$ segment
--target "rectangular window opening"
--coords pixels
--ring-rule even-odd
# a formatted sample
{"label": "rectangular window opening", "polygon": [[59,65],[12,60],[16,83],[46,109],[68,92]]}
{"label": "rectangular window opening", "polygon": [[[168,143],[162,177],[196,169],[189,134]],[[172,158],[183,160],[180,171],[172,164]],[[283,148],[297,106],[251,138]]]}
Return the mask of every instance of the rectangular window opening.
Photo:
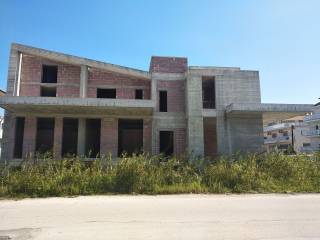
{"label": "rectangular window opening", "polygon": [[99,119],[87,119],[86,122],[86,139],[85,146],[86,156],[90,158],[94,158],[99,157],[100,151],[100,140],[101,120]]}
{"label": "rectangular window opening", "polygon": [[123,154],[128,154],[129,156],[133,154],[134,153],[141,153],[143,148],[143,120],[138,119],[119,119],[118,126],[118,156],[121,156]]}
{"label": "rectangular window opening", "polygon": [[43,65],[42,68],[42,83],[57,83],[57,75],[58,67],[56,66],[47,65]]}
{"label": "rectangular window opening", "polygon": [[167,157],[170,156],[172,156],[174,151],[174,135],[173,131],[160,131],[160,153]]}
{"label": "rectangular window opening", "polygon": [[102,89],[98,88],[97,91],[97,98],[106,98],[115,99],[116,97],[116,89]]}
{"label": "rectangular window opening", "polygon": [[56,87],[41,87],[41,96],[44,97],[56,97]]}
{"label": "rectangular window opening", "polygon": [[77,151],[78,131],[78,119],[68,118],[64,118],[63,121],[63,128],[62,147],[62,155],[63,157],[68,156],[77,155]]}
{"label": "rectangular window opening", "polygon": [[143,90],[141,89],[136,89],[135,92],[135,99],[143,99]]}
{"label": "rectangular window opening", "polygon": [[159,111],[162,112],[167,112],[167,91],[159,91]]}
{"label": "rectangular window opening", "polygon": [[203,104],[203,108],[208,109],[214,109],[216,108],[215,97],[215,81],[214,77],[203,77],[202,80],[202,92]]}
{"label": "rectangular window opening", "polygon": [[36,144],[36,152],[43,154],[48,152],[52,154],[53,150],[54,134],[54,118],[38,118],[37,121],[37,125]]}
{"label": "rectangular window opening", "polygon": [[22,158],[23,148],[24,129],[25,122],[25,118],[23,117],[17,117],[16,119],[15,128],[15,132],[14,149],[14,158]]}

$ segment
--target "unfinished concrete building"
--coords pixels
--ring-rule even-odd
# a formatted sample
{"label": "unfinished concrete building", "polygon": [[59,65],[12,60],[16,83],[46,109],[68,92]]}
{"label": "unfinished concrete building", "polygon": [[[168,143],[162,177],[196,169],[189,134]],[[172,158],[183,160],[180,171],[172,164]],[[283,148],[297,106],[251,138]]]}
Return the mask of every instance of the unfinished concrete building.
{"label": "unfinished concrete building", "polygon": [[6,96],[0,97],[0,106],[5,109],[2,161],[19,161],[27,156],[32,156],[37,152],[52,152],[55,158],[76,154],[91,158],[111,154],[116,157],[123,153],[146,152],[151,154],[178,155],[188,152],[196,156],[208,156],[213,157],[219,154],[229,154],[239,151],[247,152],[260,151],[264,141],[263,132],[263,121],[303,114],[311,111],[313,105],[261,104],[259,75],[258,71],[250,71],[232,67],[210,67],[188,66],[187,58],[173,57],[152,57],[149,72],[41,49],[12,43],[10,55]]}

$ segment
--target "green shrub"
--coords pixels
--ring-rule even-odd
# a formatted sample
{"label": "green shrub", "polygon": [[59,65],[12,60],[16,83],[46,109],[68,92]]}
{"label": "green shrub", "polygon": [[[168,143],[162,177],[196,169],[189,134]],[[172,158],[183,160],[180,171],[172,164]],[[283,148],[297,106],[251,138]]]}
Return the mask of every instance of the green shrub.
{"label": "green shrub", "polygon": [[60,160],[53,160],[50,155],[38,156],[34,159],[25,161],[18,167],[12,167],[4,166],[0,168],[0,197],[37,197],[82,195],[116,193],[163,194],[186,193],[232,193],[255,192],[320,192],[320,153],[309,156],[301,155],[290,156],[277,153],[258,155],[254,154],[242,155],[238,154],[228,157],[221,157],[210,162],[185,156],[181,158],[165,158],[161,156],[135,155],[131,157],[124,156],[114,164],[111,157],[97,159],[89,163],[77,157],[71,157]]}

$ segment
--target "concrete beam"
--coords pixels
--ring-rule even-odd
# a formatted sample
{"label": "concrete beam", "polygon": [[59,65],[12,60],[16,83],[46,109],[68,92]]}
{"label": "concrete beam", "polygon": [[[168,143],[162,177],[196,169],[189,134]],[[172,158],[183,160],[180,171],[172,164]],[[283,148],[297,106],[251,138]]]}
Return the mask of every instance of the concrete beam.
{"label": "concrete beam", "polygon": [[69,64],[80,65],[86,65],[88,66],[120,73],[137,77],[150,79],[150,75],[149,72],[144,71],[136,69],[108,63],[93,60],[89,59],[52,51],[47,50],[33,47],[15,43],[11,44],[11,49],[16,50],[20,52],[48,59],[55,61]]}

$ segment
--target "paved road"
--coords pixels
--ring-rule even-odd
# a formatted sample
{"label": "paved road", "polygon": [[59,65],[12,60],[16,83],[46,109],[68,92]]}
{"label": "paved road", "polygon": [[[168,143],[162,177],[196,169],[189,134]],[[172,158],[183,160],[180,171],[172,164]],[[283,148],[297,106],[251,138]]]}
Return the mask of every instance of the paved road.
{"label": "paved road", "polygon": [[185,240],[190,239],[286,239],[290,240],[301,239],[320,239],[320,195],[311,195],[182,195],[160,196],[97,196],[70,198],[27,199],[18,201],[6,200],[0,201],[0,239],[88,239],[92,240],[107,239],[181,239]]}

